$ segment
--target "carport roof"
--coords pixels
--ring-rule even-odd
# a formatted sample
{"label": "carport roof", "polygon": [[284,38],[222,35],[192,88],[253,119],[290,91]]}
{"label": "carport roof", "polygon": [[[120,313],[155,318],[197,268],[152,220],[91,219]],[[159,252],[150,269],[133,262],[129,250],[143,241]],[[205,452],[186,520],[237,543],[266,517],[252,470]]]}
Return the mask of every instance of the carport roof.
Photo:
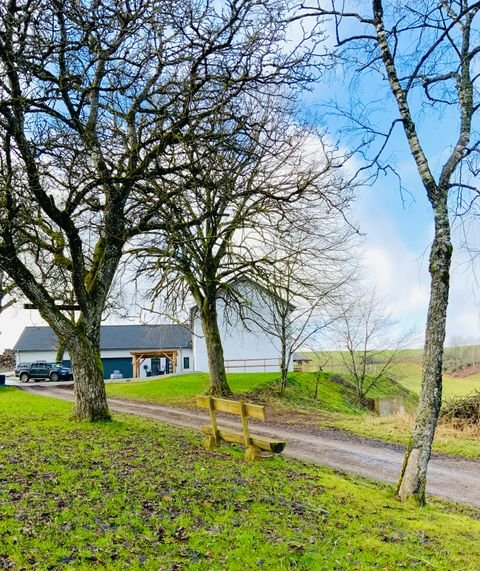
{"label": "carport roof", "polygon": [[[106,325],[101,327],[100,349],[105,350],[125,350],[152,349],[150,350],[188,347],[192,347],[192,333],[187,327],[174,324],[142,325]],[[25,328],[13,349],[15,351],[55,351],[58,343],[56,336],[50,327],[31,327]]]}

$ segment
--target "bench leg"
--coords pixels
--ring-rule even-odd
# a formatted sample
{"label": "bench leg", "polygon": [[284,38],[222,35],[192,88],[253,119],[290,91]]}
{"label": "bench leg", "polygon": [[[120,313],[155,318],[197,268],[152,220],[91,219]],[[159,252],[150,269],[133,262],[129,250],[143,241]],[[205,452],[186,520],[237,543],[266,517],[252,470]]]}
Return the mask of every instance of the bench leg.
{"label": "bench leg", "polygon": [[212,450],[218,447],[214,437],[210,435],[206,435],[203,440],[203,444],[205,449],[208,450]]}
{"label": "bench leg", "polygon": [[245,459],[249,461],[253,461],[257,459],[260,459],[262,456],[261,450],[258,447],[251,445],[245,448]]}

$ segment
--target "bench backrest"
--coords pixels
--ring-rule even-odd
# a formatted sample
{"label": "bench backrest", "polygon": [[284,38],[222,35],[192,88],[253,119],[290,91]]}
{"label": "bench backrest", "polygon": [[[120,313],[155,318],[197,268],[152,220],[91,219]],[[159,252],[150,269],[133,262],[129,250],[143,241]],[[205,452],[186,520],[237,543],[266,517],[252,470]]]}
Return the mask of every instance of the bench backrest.
{"label": "bench backrest", "polygon": [[235,401],[224,399],[215,398],[210,396],[196,396],[197,407],[209,409],[212,426],[212,431],[215,442],[218,446],[219,436],[216,416],[215,412],[223,412],[240,415],[241,419],[243,438],[245,446],[251,445],[251,439],[248,424],[248,417],[254,418],[260,420],[265,420],[265,406],[251,404],[240,401]]}
{"label": "bench backrest", "polygon": [[224,412],[248,417],[260,420],[265,420],[265,406],[236,401],[205,396],[196,396],[196,403],[198,407],[213,410],[216,412]]}

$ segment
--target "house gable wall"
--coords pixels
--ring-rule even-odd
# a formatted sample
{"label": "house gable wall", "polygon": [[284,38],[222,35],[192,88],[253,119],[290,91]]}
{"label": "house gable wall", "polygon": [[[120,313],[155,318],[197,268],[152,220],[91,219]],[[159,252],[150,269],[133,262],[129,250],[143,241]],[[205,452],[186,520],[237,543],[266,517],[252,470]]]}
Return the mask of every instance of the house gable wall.
{"label": "house gable wall", "polygon": [[[278,338],[265,332],[255,321],[259,314],[265,322],[272,322],[272,310],[263,295],[256,295],[246,283],[242,294],[248,302],[242,308],[246,321],[244,322],[233,308],[225,312],[225,305],[222,300],[217,303],[219,327],[222,340],[227,372],[245,372],[280,371],[280,343]],[[193,322],[193,342],[195,370],[208,372],[208,362],[206,346],[199,315],[195,311]],[[293,363],[290,363],[289,369],[293,371]]]}

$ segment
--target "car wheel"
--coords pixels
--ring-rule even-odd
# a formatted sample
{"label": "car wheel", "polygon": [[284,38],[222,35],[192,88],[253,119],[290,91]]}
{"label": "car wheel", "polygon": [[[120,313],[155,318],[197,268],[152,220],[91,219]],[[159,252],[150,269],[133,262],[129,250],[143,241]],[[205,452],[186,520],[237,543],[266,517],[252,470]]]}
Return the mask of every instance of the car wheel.
{"label": "car wheel", "polygon": [[21,373],[21,374],[19,378],[20,382],[25,383],[27,383],[29,381],[29,377],[28,373]]}
{"label": "car wheel", "polygon": [[54,382],[58,382],[59,381],[59,377],[58,373],[54,372],[50,374],[50,380]]}

